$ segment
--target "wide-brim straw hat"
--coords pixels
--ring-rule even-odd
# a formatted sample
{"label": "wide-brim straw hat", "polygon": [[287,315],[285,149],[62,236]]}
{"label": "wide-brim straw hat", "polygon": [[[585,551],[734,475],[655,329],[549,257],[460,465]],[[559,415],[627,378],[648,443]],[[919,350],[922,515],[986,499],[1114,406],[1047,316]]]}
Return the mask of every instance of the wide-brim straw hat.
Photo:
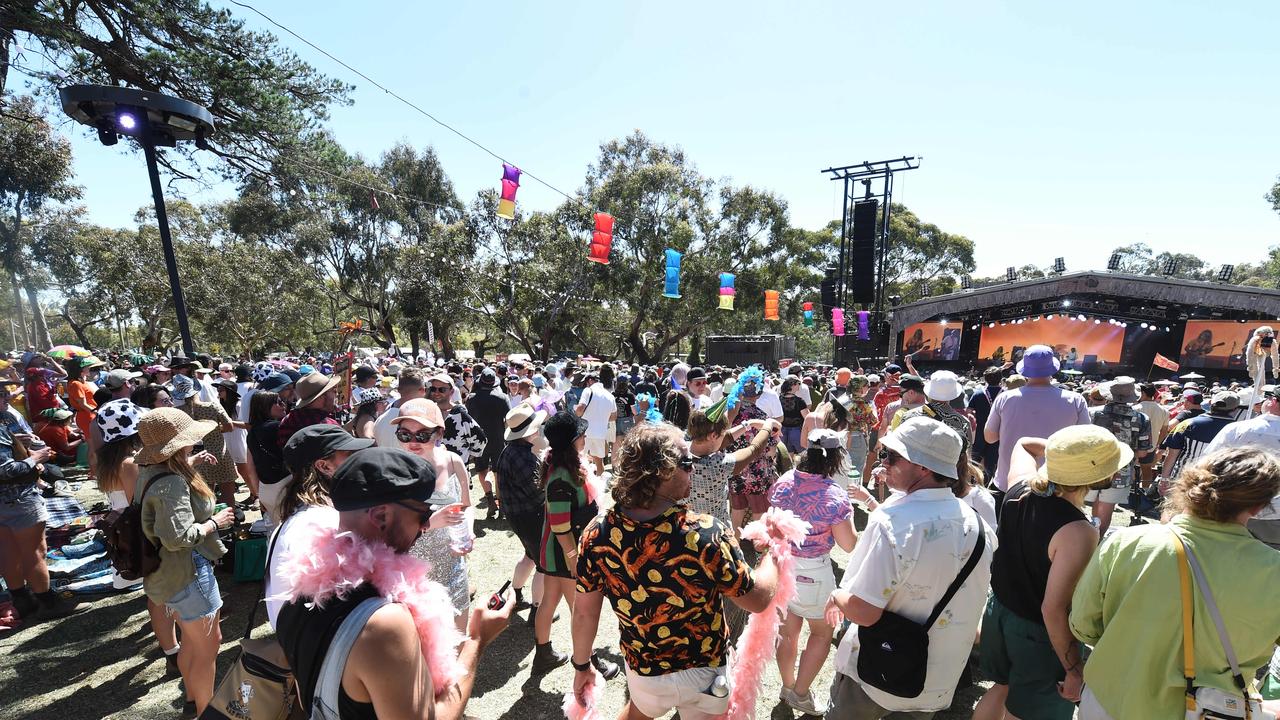
{"label": "wide-brim straw hat", "polygon": [[298,379],[294,385],[297,398],[297,407],[302,408],[308,406],[343,382],[342,376],[325,376],[319,373],[311,373]]}
{"label": "wide-brim straw hat", "polygon": [[207,435],[216,429],[217,425],[214,421],[194,420],[182,410],[175,408],[157,408],[146,413],[138,422],[138,435],[142,445],[134,457],[134,462],[139,465],[157,464],[164,462],[182,448],[196,445]]}
{"label": "wide-brim straw hat", "polygon": [[544,410],[535,410],[529,403],[520,403],[506,415],[505,420],[504,440],[508,442],[525,438],[538,434],[541,430],[542,425],[548,415]]}
{"label": "wide-brim straw hat", "polygon": [[1134,451],[1127,445],[1118,441],[1110,431],[1102,427],[1093,425],[1074,425],[1055,432],[1047,439],[1044,464],[1038,471],[1039,475],[1062,487],[1078,487],[1091,485],[1111,477],[1134,460]]}

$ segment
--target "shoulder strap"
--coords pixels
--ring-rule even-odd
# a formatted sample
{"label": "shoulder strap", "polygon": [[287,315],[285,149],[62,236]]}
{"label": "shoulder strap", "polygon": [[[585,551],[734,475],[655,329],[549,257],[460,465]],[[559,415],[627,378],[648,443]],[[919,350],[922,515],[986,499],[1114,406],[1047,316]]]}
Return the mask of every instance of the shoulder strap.
{"label": "shoulder strap", "polygon": [[312,702],[311,718],[330,719],[339,718],[338,699],[342,678],[350,651],[368,620],[380,608],[389,602],[384,597],[372,597],[364,600],[351,611],[343,621],[326,651],[315,687],[315,695]]}
{"label": "shoulder strap", "polygon": [[173,473],[158,473],[146,482],[144,489],[137,499],[137,503],[140,507],[147,492],[151,489],[152,485],[160,479],[172,475],[177,476]]}
{"label": "shoulder strap", "polygon": [[1205,600],[1206,606],[1214,623],[1225,652],[1235,683],[1239,689],[1247,695],[1249,691],[1246,681],[1240,670],[1238,661],[1221,615],[1206,577],[1196,556],[1191,548],[1185,547],[1186,559],[1195,578],[1196,585]]}
{"label": "shoulder strap", "polygon": [[966,563],[937,604],[924,624],[925,631],[931,627],[974,569],[985,549],[985,525],[975,511],[970,510],[974,515],[978,530],[978,537],[974,549]]}
{"label": "shoulder strap", "polygon": [[265,601],[265,596],[267,581],[270,575],[271,562],[282,525],[276,527],[272,534],[268,546],[268,551],[261,588],[257,599],[250,609],[248,622],[243,636],[246,640],[250,638],[253,629],[256,625],[256,617],[259,606]]}
{"label": "shoulder strap", "polygon": [[1194,684],[1195,676],[1193,622],[1193,613],[1194,609],[1191,594],[1191,584],[1188,568],[1186,549],[1179,535],[1169,527],[1174,543],[1175,550],[1178,558],[1182,615],[1183,649],[1183,675],[1186,682],[1186,689],[1188,709],[1194,711]]}

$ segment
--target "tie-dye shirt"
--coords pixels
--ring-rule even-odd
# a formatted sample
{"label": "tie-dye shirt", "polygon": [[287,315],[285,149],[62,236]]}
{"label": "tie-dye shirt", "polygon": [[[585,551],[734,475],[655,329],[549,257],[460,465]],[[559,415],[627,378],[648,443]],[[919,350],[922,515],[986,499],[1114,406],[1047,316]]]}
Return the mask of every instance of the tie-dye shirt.
{"label": "tie-dye shirt", "polygon": [[852,507],[846,492],[832,479],[821,475],[792,470],[780,477],[772,486],[769,496],[770,505],[777,508],[789,510],[811,525],[809,532],[802,546],[793,553],[795,557],[810,558],[820,558],[830,553],[836,544],[830,528],[848,519],[852,513]]}

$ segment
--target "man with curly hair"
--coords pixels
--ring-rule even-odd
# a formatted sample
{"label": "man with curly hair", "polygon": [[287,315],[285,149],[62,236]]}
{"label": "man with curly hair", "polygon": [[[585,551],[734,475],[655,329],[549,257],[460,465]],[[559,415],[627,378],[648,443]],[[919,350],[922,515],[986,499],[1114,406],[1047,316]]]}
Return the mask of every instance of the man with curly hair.
{"label": "man with curly hair", "polygon": [[745,561],[733,532],[718,519],[690,511],[684,503],[690,488],[689,473],[694,461],[681,431],[666,423],[637,426],[623,440],[620,465],[612,493],[615,507],[591,521],[581,537],[572,628],[573,639],[574,691],[581,697],[592,676],[591,655],[604,596],[609,598],[619,622],[630,698],[623,717],[662,717],[675,708],[685,720],[697,720],[719,716],[727,710],[729,687],[727,669],[728,639],[722,595],[749,612],[765,611],[776,590],[777,568],[767,552],[754,572]]}

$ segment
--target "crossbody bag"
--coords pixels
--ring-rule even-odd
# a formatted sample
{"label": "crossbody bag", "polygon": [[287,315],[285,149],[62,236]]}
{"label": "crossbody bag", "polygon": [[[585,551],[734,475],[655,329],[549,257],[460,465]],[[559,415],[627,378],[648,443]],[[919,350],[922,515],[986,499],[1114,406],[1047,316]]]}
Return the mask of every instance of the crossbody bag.
{"label": "crossbody bag", "polygon": [[859,652],[857,660],[857,673],[863,682],[896,697],[913,698],[922,694],[926,679],[929,648],[929,630],[975,568],[985,549],[985,534],[983,522],[977,517],[978,540],[968,560],[935,606],[924,624],[917,623],[898,614],[885,610],[875,625],[858,627]]}
{"label": "crossbody bag", "polygon": [[[1254,689],[1252,680],[1246,680],[1239,668],[1237,658],[1208,582],[1193,551],[1187,547],[1178,533],[1170,527],[1179,561],[1179,570],[1182,616],[1183,648],[1183,673],[1186,684],[1186,720],[1233,720],[1242,718],[1252,720],[1275,720],[1275,715],[1262,709],[1260,696]],[[1190,574],[1194,574],[1196,586],[1200,591],[1215,626],[1227,658],[1239,694],[1230,693],[1217,688],[1196,686],[1194,639],[1193,635],[1194,613]]]}

